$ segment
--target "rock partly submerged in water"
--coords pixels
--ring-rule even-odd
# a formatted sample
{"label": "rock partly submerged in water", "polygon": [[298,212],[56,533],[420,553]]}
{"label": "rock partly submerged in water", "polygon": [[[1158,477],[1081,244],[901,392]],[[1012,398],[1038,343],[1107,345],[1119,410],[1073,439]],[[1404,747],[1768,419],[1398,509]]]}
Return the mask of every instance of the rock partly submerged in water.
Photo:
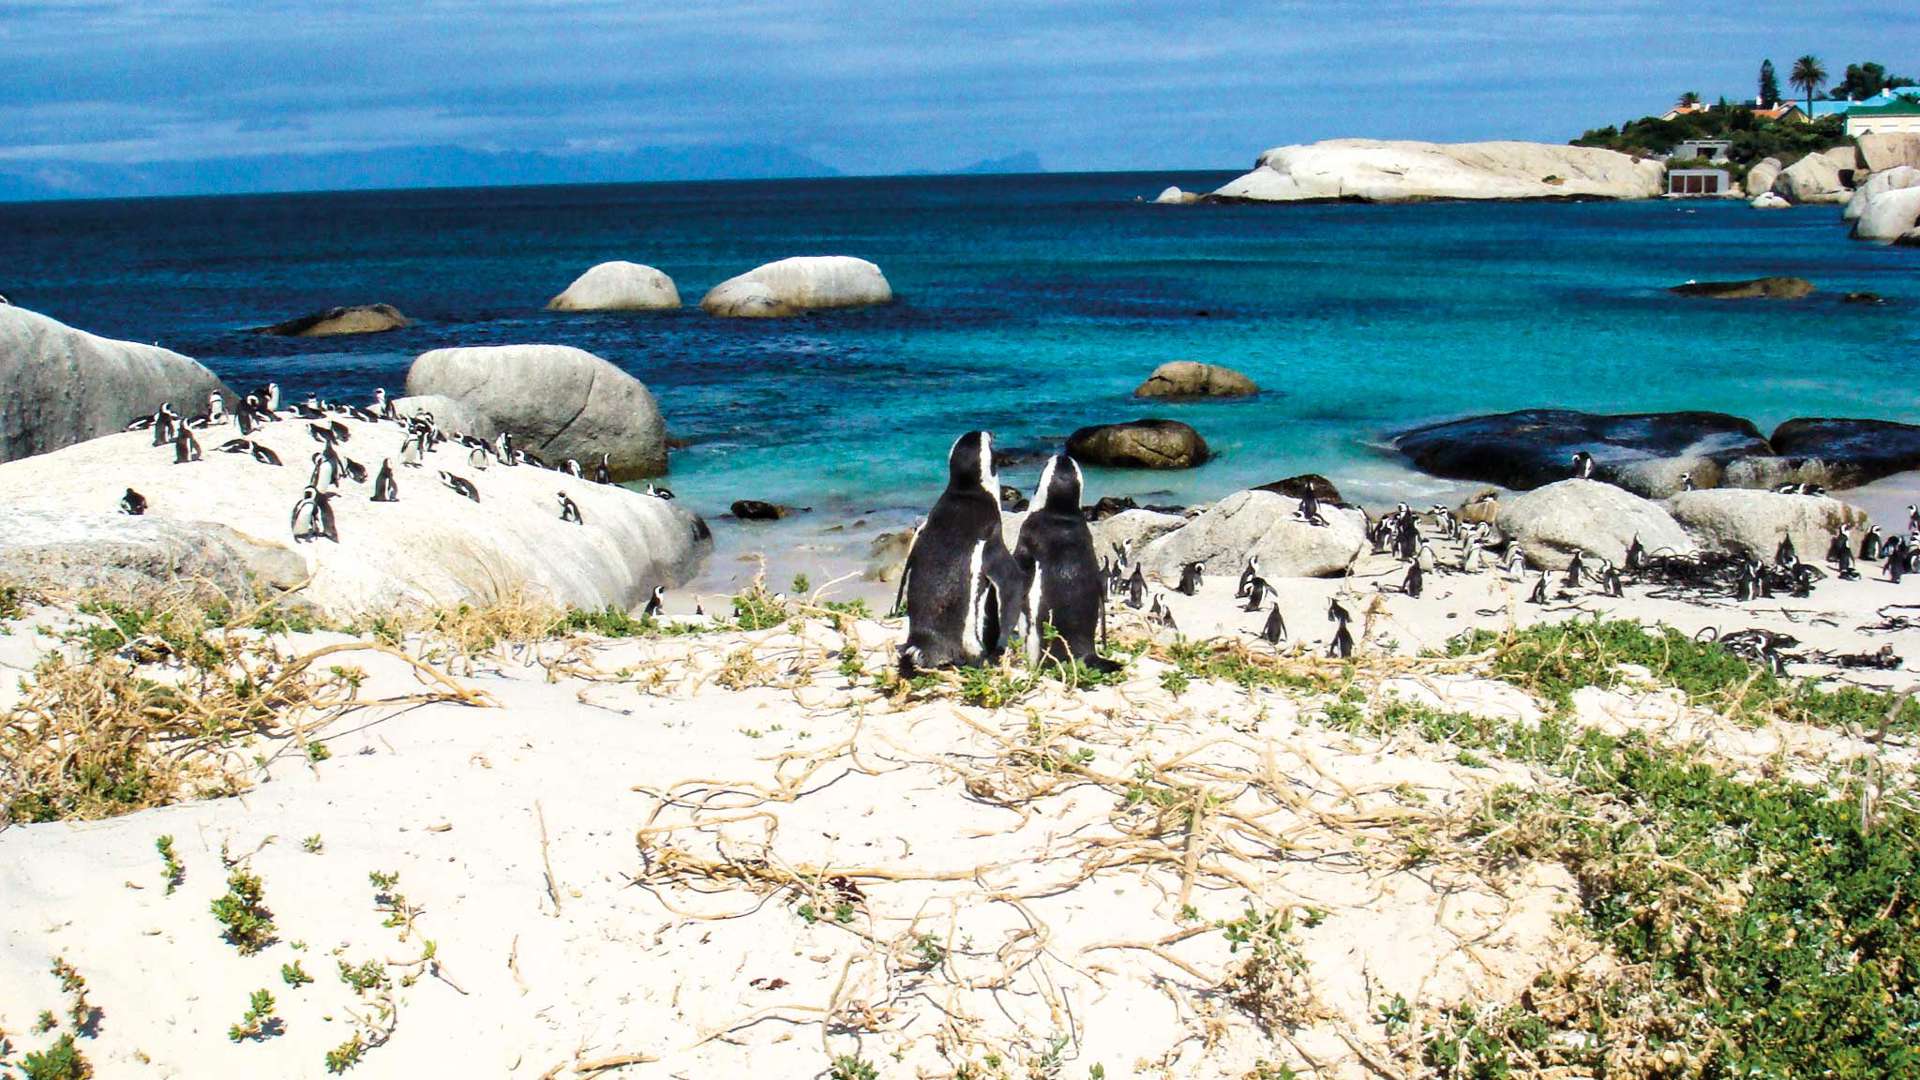
{"label": "rock partly submerged in water", "polygon": [[1773,431],[1770,442],[1776,454],[1789,458],[1818,460],[1825,466],[1833,488],[1858,486],[1898,472],[1920,468],[1920,426],[1883,420],[1832,418],[1799,418],[1786,421]]}
{"label": "rock partly submerged in water", "polygon": [[1920,169],[1902,167],[1899,171],[1908,183],[1899,187],[1890,186],[1871,194],[1857,193],[1854,201],[1848,204],[1848,210],[1858,209],[1851,233],[1854,238],[1882,244],[1913,243],[1920,240]]}
{"label": "rock partly submerged in water", "polygon": [[1132,394],[1138,398],[1182,399],[1243,397],[1257,394],[1260,388],[1246,375],[1227,367],[1191,361],[1175,361],[1159,365]]}
{"label": "rock partly submerged in water", "polygon": [[653,267],[626,261],[610,261],[595,265],[580,275],[563,291],[548,302],[546,309],[556,311],[622,311],[679,309],[681,299],[674,282],[667,274]]}
{"label": "rock partly submerged in water", "polygon": [[620,481],[662,475],[668,470],[664,423],[654,396],[641,382],[600,357],[577,348],[555,345],[509,345],[438,349],[418,356],[407,375],[407,395],[438,395],[458,401],[515,438],[521,448],[555,465],[570,457],[588,466],[608,454],[613,477]]}
{"label": "rock partly submerged in water", "polygon": [[1790,538],[1800,559],[1819,565],[1836,530],[1867,525],[1867,514],[1838,500],[1827,497],[1777,493],[1772,491],[1727,488],[1681,492],[1666,502],[1674,518],[1714,548],[1750,554],[1771,561],[1782,538]]}
{"label": "rock partly submerged in water", "polygon": [[1197,193],[1189,193],[1176,186],[1169,186],[1151,201],[1156,204],[1169,205],[1188,205],[1196,203],[1201,199]]}
{"label": "rock partly submerged in water", "polygon": [[393,306],[383,303],[365,305],[340,306],[309,314],[279,323],[258,328],[257,333],[275,336],[302,337],[322,337],[378,333],[404,328],[411,324],[409,320]]}
{"label": "rock partly submerged in water", "polygon": [[877,264],[849,256],[807,256],[789,258],[766,264],[716,285],[701,301],[702,309],[712,315],[727,317],[783,317],[812,310],[864,306],[891,302],[893,295],[890,285]]}
{"label": "rock partly submerged in water", "polygon": [[1793,204],[1781,196],[1769,191],[1764,191],[1750,200],[1749,205],[1755,209],[1790,209]]}
{"label": "rock partly submerged in water", "polygon": [[1322,475],[1308,473],[1257,486],[1252,490],[1269,491],[1296,499],[1304,499],[1310,491],[1317,501],[1324,503],[1341,504],[1343,500],[1339,491],[1333,483]]}
{"label": "rock partly submerged in water", "polygon": [[1502,533],[1519,544],[1532,564],[1556,569],[1566,566],[1575,550],[1623,566],[1627,549],[1636,538],[1647,552],[1689,553],[1696,547],[1677,521],[1657,503],[1638,497],[1615,485],[1591,480],[1567,479],[1501,501],[1496,524]]}
{"label": "rock partly submerged in water", "polygon": [[1147,544],[1139,559],[1149,571],[1168,581],[1177,580],[1182,566],[1198,561],[1209,574],[1238,574],[1251,554],[1259,557],[1263,577],[1323,577],[1343,573],[1367,546],[1364,515],[1356,510],[1322,506],[1321,514],[1325,524],[1316,525],[1296,517],[1300,501],[1268,491],[1241,491],[1226,497],[1186,523]]}
{"label": "rock partly submerged in water", "polygon": [[1199,466],[1208,460],[1211,451],[1196,429],[1179,421],[1148,418],[1121,423],[1085,427],[1072,432],[1066,443],[1066,452],[1083,464],[1120,468],[1145,469],[1185,469]]}
{"label": "rock partly submerged in water", "polygon": [[1812,294],[1816,289],[1813,284],[1802,278],[1787,276],[1771,276],[1756,279],[1733,281],[1690,282],[1668,288],[1670,292],[1681,296],[1717,299],[1776,299],[1797,300]]}
{"label": "rock partly submerged in water", "polygon": [[1324,201],[1404,202],[1443,199],[1474,200],[1527,199],[1643,199],[1662,194],[1664,171],[1662,163],[1605,149],[1510,141],[1449,144],[1361,139],[1337,139],[1310,144],[1275,147],[1260,155],[1255,169],[1214,191],[1214,198],[1265,202]]}
{"label": "rock partly submerged in water", "polygon": [[165,402],[185,417],[206,411],[209,393],[221,392],[232,405],[235,397],[210,371],[189,357],[158,347],[100,337],[73,328],[47,316],[16,306],[0,304],[0,461],[23,458],[123,430],[133,417],[154,412]]}
{"label": "rock partly submerged in water", "polygon": [[1531,409],[1433,424],[1403,432],[1394,438],[1394,445],[1424,472],[1445,478],[1482,481],[1516,489],[1531,488],[1573,475],[1572,455],[1581,450],[1594,456],[1597,472],[1604,475],[1618,463],[1643,459],[1697,456],[1723,461],[1746,455],[1772,453],[1765,439],[1750,421],[1720,413],[1698,411],[1607,415],[1559,409]]}
{"label": "rock partly submerged in water", "polygon": [[[218,444],[239,434],[232,426],[201,432],[204,460],[175,465],[172,447],[155,448],[143,432],[113,435],[0,467],[0,501],[14,509],[62,515],[111,515],[125,489],[132,487],[147,499],[146,520],[195,530],[215,522],[251,544],[279,549],[281,586],[294,570],[313,579],[300,596],[326,613],[345,618],[403,607],[494,603],[522,595],[583,608],[630,608],[642,603],[655,585],[678,586],[691,578],[712,547],[707,524],[674,502],[529,466],[472,471],[464,447],[451,442],[430,453],[420,469],[393,462],[399,501],[375,503],[368,497],[384,456],[398,457],[401,425],[338,418],[351,435],[338,452],[366,467],[368,483],[345,480],[332,504],[339,540],[294,541],[290,515],[309,479],[308,457],[316,448],[303,422],[266,423],[248,438],[277,452],[284,466],[263,465],[248,454],[218,453]],[[478,489],[478,503],[452,491],[436,475],[442,469],[465,478]],[[556,494],[563,492],[578,505],[583,522],[562,521]]]}
{"label": "rock partly submerged in water", "polygon": [[746,521],[772,521],[785,519],[796,511],[793,507],[759,500],[735,500],[730,507],[730,512],[736,519]]}

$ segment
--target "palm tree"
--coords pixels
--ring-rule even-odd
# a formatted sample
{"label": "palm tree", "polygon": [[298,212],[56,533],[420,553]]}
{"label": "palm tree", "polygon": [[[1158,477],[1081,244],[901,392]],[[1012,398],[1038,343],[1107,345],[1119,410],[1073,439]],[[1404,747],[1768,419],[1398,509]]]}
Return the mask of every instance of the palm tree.
{"label": "palm tree", "polygon": [[1699,105],[1701,98],[1700,94],[1695,91],[1687,91],[1680,96],[1678,104],[1683,107],[1689,107]]}
{"label": "palm tree", "polygon": [[1828,75],[1817,56],[1805,55],[1796,60],[1791,70],[1789,78],[1790,84],[1805,92],[1807,104],[1807,117],[1811,119],[1813,94],[1826,83]]}

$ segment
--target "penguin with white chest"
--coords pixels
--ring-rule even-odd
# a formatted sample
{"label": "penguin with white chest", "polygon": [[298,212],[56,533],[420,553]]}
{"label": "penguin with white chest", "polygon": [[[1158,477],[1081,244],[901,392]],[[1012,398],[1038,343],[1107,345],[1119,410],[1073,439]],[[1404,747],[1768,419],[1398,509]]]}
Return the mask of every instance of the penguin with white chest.
{"label": "penguin with white chest", "polygon": [[907,640],[900,650],[899,665],[903,677],[920,670],[994,660],[1005,647],[1006,638],[1020,614],[1022,577],[1003,541],[998,474],[993,463],[992,436],[987,431],[972,431],[957,439],[949,453],[949,484],[932,508],[907,557],[901,585],[908,621]]}
{"label": "penguin with white chest", "polygon": [[1120,665],[1098,655],[1096,634],[1104,629],[1105,586],[1097,561],[1091,531],[1081,511],[1083,477],[1078,463],[1064,453],[1051,457],[1044,467],[1028,514],[1020,529],[1012,557],[1026,580],[1022,615],[1029,660],[1037,663],[1041,658],[1076,661],[1095,671],[1117,671]]}

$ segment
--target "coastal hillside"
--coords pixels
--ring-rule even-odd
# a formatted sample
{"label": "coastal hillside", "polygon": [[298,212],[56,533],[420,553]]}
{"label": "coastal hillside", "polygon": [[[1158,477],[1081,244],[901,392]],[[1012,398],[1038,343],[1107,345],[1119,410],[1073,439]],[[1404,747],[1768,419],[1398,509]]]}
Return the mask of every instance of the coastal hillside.
{"label": "coastal hillside", "polygon": [[1260,155],[1255,169],[1214,191],[1215,199],[1266,202],[1336,201],[1407,202],[1437,199],[1636,199],[1654,197],[1663,191],[1664,166],[1659,162],[1602,149],[1519,142],[1492,142],[1448,144],[1339,138],[1312,144],[1274,147]]}

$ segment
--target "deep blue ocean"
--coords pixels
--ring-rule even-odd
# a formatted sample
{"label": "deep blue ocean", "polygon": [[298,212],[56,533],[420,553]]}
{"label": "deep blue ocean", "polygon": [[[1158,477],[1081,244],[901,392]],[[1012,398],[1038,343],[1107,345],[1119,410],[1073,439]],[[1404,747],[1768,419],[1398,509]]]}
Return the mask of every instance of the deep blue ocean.
{"label": "deep blue ocean", "polygon": [[[1143,202],[1169,183],[1207,191],[1231,172],[812,180],[319,194],[0,205],[0,294],[85,330],[176,348],[238,384],[276,377],[289,392],[360,399],[382,384],[397,394],[417,353],[448,345],[551,342],[581,346],[634,373],[658,395],[671,432],[691,445],[673,455],[669,484],[693,507],[712,516],[746,496],[816,508],[817,521],[925,509],[940,488],[948,443],[968,428],[991,428],[1006,448],[1053,448],[1080,425],[1158,414],[1193,423],[1219,458],[1187,474],[1090,474],[1088,492],[1199,500],[1304,471],[1324,472],[1351,498],[1371,502],[1438,491],[1381,448],[1386,433],[1429,419],[1539,405],[1605,410],[1718,409],[1770,425],[1795,415],[1856,415],[1914,421],[1920,389],[1920,252],[1851,242],[1833,207],[1757,213],[1740,202],[1157,207]],[[763,262],[794,254],[853,254],[880,264],[899,295],[893,306],[773,321],[710,319],[696,305],[709,286]],[[673,314],[550,314],[541,307],[587,266],[611,258],[652,264],[673,276],[688,307]],[[1256,378],[1266,392],[1247,402],[1142,406],[1129,393],[1158,363],[1177,358],[1228,364]],[[358,338],[283,341],[244,330],[321,307],[387,301],[417,321],[409,330]],[[1804,275],[1822,291],[1794,303],[1687,301],[1662,291],[1681,280]],[[1884,307],[1841,304],[1848,290],[1880,292]]]}

